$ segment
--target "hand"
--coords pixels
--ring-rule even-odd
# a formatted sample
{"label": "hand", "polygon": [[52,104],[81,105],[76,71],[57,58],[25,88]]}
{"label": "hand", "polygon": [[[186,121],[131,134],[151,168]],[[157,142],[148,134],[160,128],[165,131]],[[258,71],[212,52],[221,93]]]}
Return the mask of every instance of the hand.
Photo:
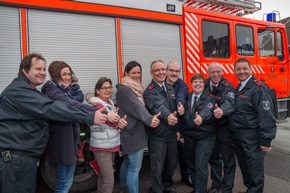
{"label": "hand", "polygon": [[151,127],[155,128],[159,125],[160,121],[159,119],[158,119],[161,114],[161,112],[157,113],[159,114],[154,115],[154,116],[151,122]]}
{"label": "hand", "polygon": [[203,120],[201,116],[197,113],[199,112],[196,112],[195,115],[194,123],[197,125],[201,125]]}
{"label": "hand", "polygon": [[176,115],[177,114],[175,110],[174,113],[169,114],[169,116],[167,118],[168,124],[172,126],[176,124],[178,121],[177,117],[176,116]]}
{"label": "hand", "polygon": [[219,108],[217,104],[215,104],[214,114],[215,118],[220,119],[223,115],[223,110]]}
{"label": "hand", "polygon": [[95,112],[94,119],[94,124],[99,125],[103,125],[107,120],[107,115],[102,113],[103,112],[107,110],[105,109],[107,108],[103,107],[102,108]]}
{"label": "hand", "polygon": [[184,108],[182,104],[181,103],[180,101],[177,105],[177,111],[179,115],[183,115],[184,113]]}
{"label": "hand", "polygon": [[123,116],[125,117],[119,119],[118,122],[118,126],[119,128],[123,128],[127,126],[128,124],[126,120],[127,119],[127,115]]}
{"label": "hand", "polygon": [[177,137],[177,141],[179,141],[181,136],[180,132],[178,132],[176,133]]}
{"label": "hand", "polygon": [[184,144],[184,138],[182,137],[180,137],[179,141]]}
{"label": "hand", "polygon": [[107,117],[108,121],[111,122],[118,122],[120,118],[121,117],[117,114],[119,109],[119,108],[117,108],[112,111],[108,112]]}
{"label": "hand", "polygon": [[261,150],[265,152],[270,152],[272,148],[270,147],[268,147],[260,145]]}

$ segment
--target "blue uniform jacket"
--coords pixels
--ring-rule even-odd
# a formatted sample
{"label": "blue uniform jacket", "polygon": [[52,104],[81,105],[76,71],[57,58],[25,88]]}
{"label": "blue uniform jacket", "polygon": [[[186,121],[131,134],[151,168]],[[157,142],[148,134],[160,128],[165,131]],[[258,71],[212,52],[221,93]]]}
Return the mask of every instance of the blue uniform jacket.
{"label": "blue uniform jacket", "polygon": [[169,140],[173,138],[171,137],[176,137],[177,128],[175,124],[175,126],[171,126],[168,124],[167,117],[176,110],[175,93],[174,88],[166,83],[164,83],[166,87],[167,93],[164,91],[162,89],[156,82],[152,80],[152,81],[149,85],[145,90],[143,95],[144,99],[145,105],[149,112],[154,115],[160,112],[161,112],[160,119],[160,124],[155,128],[149,128],[148,131],[149,137],[150,137],[161,140]]}
{"label": "blue uniform jacket", "polygon": [[181,79],[179,77],[176,82],[172,85],[176,93],[176,103],[182,102],[180,103],[184,106],[185,106],[186,100],[186,98],[188,94],[188,88],[187,84]]}
{"label": "blue uniform jacket", "polygon": [[232,132],[241,131],[253,130],[253,129],[257,131],[257,139],[260,145],[269,147],[271,142],[275,137],[277,128],[276,125],[274,108],[272,100],[268,90],[268,87],[259,81],[258,82],[254,76],[252,76],[242,90],[235,92],[235,109],[234,113],[230,117],[230,128]]}
{"label": "blue uniform jacket", "polygon": [[212,91],[211,92],[210,83],[210,79],[207,79],[205,85],[205,89],[206,89],[214,96],[215,102],[217,105],[218,103],[218,107],[222,109],[224,114],[222,118],[220,119],[216,119],[216,123],[217,129],[220,128],[230,125],[228,119],[230,115],[234,112],[235,103],[235,99],[234,88],[232,84],[229,81],[222,77],[217,87]]}
{"label": "blue uniform jacket", "polygon": [[[183,117],[183,127],[182,127],[184,135],[195,138],[196,139],[201,139],[210,137],[214,136],[216,131],[215,129],[215,125],[213,113],[214,105],[215,102],[213,96],[209,94],[207,90],[204,90],[200,97],[199,98],[193,106],[192,108],[191,106],[193,93],[192,92],[188,95],[187,100],[185,107],[185,113]],[[196,125],[194,122],[196,111],[203,119],[203,121],[201,125]]]}

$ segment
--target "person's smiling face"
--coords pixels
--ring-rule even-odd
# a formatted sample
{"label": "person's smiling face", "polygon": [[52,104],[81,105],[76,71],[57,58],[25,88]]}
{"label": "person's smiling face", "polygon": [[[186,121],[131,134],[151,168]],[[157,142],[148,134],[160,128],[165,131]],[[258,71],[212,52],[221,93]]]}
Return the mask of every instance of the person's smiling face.
{"label": "person's smiling face", "polygon": [[236,75],[240,82],[243,82],[244,81],[252,75],[252,70],[250,65],[246,62],[240,62],[236,63],[236,64],[234,68],[235,75]]}

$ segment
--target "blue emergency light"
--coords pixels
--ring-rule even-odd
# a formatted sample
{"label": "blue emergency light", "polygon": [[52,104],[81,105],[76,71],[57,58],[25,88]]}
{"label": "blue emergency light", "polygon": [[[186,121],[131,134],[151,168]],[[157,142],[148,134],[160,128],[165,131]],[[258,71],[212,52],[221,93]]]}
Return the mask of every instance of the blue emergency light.
{"label": "blue emergency light", "polygon": [[271,12],[273,13],[268,13],[267,16],[267,21],[276,22],[276,13]]}

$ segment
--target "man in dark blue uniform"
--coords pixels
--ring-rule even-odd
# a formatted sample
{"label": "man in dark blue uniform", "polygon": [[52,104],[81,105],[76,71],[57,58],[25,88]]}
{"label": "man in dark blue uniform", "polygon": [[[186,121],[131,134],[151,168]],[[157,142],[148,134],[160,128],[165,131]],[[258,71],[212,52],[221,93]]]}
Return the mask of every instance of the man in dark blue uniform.
{"label": "man in dark blue uniform", "polygon": [[230,119],[230,128],[234,136],[234,139],[240,147],[245,157],[242,161],[243,161],[249,174],[249,184],[247,193],[262,193],[264,186],[264,158],[267,152],[271,151],[271,142],[275,137],[277,128],[276,126],[274,108],[272,99],[269,93],[269,88],[264,84],[256,79],[252,74],[252,70],[250,62],[246,59],[242,58],[236,61],[234,65],[234,72],[240,82],[236,89],[235,96],[235,110]]}
{"label": "man in dark blue uniform", "polygon": [[234,110],[234,88],[232,84],[222,76],[222,65],[216,62],[211,62],[208,67],[208,73],[209,77],[206,81],[205,88],[212,94],[213,94],[216,102],[214,112],[216,127],[216,139],[214,147],[209,163],[211,167],[211,173],[212,185],[208,192],[209,193],[216,193],[220,191],[220,189],[222,193],[232,193],[232,189],[234,184],[235,170],[235,159],[233,141],[231,134],[230,135],[229,121],[228,119]]}
{"label": "man in dark blue uniform", "polygon": [[[188,94],[188,89],[189,91],[187,84],[180,78],[181,68],[180,64],[175,61],[170,61],[167,66],[167,75],[166,82],[173,87],[176,93],[176,101],[177,105],[179,102],[184,106],[185,106],[186,98]],[[185,159],[184,144],[184,139],[182,133],[182,129],[180,129],[181,133],[181,135],[180,139],[177,143],[178,151],[178,159],[180,168],[181,180],[189,186],[192,186],[192,183],[189,170]],[[179,123],[179,127],[181,126]]]}
{"label": "man in dark blue uniform", "polygon": [[184,109],[182,104],[177,105],[175,101],[175,92],[172,86],[168,85],[165,81],[166,77],[166,68],[162,60],[157,60],[152,62],[150,68],[150,72],[153,79],[152,81],[145,90],[143,95],[146,107],[152,115],[161,112],[160,119],[160,124],[155,128],[149,128],[148,130],[151,177],[151,193],[175,193],[173,186],[173,177],[177,156],[177,140],[179,140],[180,134],[175,126],[178,122],[177,113],[183,116]]}

